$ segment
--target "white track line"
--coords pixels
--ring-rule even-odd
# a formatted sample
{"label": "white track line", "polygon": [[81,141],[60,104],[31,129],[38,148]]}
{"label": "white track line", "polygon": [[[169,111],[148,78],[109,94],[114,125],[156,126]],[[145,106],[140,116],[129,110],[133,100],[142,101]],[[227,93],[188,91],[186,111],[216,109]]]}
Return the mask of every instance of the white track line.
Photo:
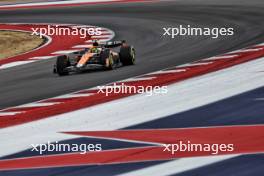
{"label": "white track line", "polygon": [[60,99],[75,98],[87,97],[95,94],[91,93],[88,93],[84,94],[78,93],[80,94],[77,93],[75,94],[68,94],[60,96],[53,98],[54,99]]}
{"label": "white track line", "polygon": [[134,77],[136,78],[131,78],[120,81],[117,82],[128,82],[141,81],[146,81],[151,80],[157,78],[155,77]]}
{"label": "white track line", "polygon": [[234,58],[240,56],[238,55],[226,55],[222,56],[218,56],[212,57],[205,59],[202,60],[204,61],[211,61],[215,60],[228,59]]}
{"label": "white track line", "polygon": [[228,53],[231,54],[238,53],[251,52],[256,52],[264,49],[260,48],[253,48],[251,49],[243,49],[231,52]]}
{"label": "white track line", "polygon": [[68,1],[63,1],[47,2],[42,2],[30,3],[20,4],[8,5],[4,5],[0,6],[1,7],[19,7],[36,6],[53,5],[58,5],[78,3],[95,2],[113,2],[118,0],[66,0]]}
{"label": "white track line", "polygon": [[163,70],[151,73],[147,74],[148,75],[162,74],[175,73],[185,72],[187,70],[185,69],[174,69],[170,70]]}
{"label": "white track line", "polygon": [[194,63],[196,62],[192,63],[189,63],[177,66],[176,68],[186,67],[195,66],[200,66],[212,64],[214,62],[202,62]]}
{"label": "white track line", "polygon": [[3,112],[0,111],[0,116],[12,116],[18,114],[23,113],[23,111],[17,111],[11,112],[13,111],[7,112],[9,111]]}
{"label": "white track line", "polygon": [[264,46],[264,43],[260,43],[262,44],[258,44],[255,46]]}
{"label": "white track line", "polygon": [[41,107],[45,107],[54,105],[59,104],[61,103],[59,102],[51,102],[47,103],[38,102],[34,103],[31,103],[18,106],[16,107],[19,108],[26,108]]}

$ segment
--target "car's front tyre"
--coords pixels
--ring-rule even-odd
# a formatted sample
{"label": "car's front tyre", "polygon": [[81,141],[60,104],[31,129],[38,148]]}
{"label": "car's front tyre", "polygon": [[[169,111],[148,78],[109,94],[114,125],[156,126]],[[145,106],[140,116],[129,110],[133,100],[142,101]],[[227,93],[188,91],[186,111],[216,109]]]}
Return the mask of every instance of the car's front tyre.
{"label": "car's front tyre", "polygon": [[136,56],[135,49],[131,46],[122,46],[120,49],[119,55],[121,63],[126,66],[127,65],[134,65],[135,63],[135,54]]}
{"label": "car's front tyre", "polygon": [[65,55],[61,55],[63,56],[58,56],[56,63],[56,71],[59,76],[65,76],[69,74],[69,73],[66,68],[69,66],[69,61],[67,56]]}

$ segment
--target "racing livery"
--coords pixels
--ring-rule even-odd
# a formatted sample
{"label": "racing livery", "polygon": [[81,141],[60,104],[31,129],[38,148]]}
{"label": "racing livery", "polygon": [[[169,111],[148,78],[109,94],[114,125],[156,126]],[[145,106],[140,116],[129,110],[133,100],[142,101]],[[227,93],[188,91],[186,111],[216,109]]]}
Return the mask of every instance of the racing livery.
{"label": "racing livery", "polygon": [[[67,55],[62,55],[57,57],[56,65],[55,63],[54,68],[54,73],[56,73],[60,76],[64,76],[69,74],[71,72],[80,72],[88,70],[101,69],[111,70],[120,66],[133,65],[135,64],[135,51],[134,47],[127,44],[126,41],[119,41],[107,42],[103,44],[99,44],[96,40],[92,47]],[[114,51],[118,49],[119,47],[119,51]]]}

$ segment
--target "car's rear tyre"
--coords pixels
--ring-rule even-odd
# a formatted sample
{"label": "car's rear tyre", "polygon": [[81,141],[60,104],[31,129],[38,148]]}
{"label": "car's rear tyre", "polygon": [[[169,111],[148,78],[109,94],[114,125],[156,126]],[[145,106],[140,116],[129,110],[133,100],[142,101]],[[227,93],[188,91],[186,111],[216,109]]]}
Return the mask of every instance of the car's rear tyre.
{"label": "car's rear tyre", "polygon": [[135,63],[135,49],[131,46],[124,46],[120,48],[120,52],[119,54],[121,63],[124,65],[134,65]]}
{"label": "car's rear tyre", "polygon": [[56,70],[59,76],[64,76],[69,74],[69,73],[66,69],[69,65],[69,61],[67,56],[65,55],[61,56],[58,56],[56,64]]}

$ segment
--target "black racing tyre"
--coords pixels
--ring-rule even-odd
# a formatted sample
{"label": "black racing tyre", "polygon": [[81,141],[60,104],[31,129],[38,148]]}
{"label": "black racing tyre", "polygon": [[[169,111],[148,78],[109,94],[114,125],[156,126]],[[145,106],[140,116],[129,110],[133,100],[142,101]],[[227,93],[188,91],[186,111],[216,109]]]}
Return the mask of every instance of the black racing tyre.
{"label": "black racing tyre", "polygon": [[100,58],[101,56],[101,61],[103,65],[104,65],[107,70],[112,70],[113,68],[114,63],[112,54],[111,53],[109,49],[107,49],[102,52]]}
{"label": "black racing tyre", "polygon": [[120,48],[120,50],[119,54],[120,60],[123,65],[134,65],[135,63],[135,49],[131,46],[124,46]]}
{"label": "black racing tyre", "polygon": [[64,76],[69,74],[69,73],[66,69],[69,65],[69,61],[67,56],[65,55],[61,56],[58,56],[56,64],[56,69],[59,76]]}

